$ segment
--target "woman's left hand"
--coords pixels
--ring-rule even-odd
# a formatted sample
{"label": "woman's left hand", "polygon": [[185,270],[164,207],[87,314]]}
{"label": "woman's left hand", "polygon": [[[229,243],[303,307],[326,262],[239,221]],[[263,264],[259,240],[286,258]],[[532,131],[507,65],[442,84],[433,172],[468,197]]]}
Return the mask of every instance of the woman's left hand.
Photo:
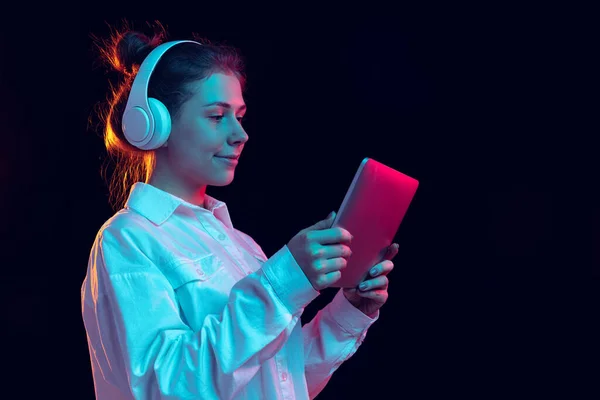
{"label": "woman's left hand", "polygon": [[388,298],[388,280],[387,275],[394,267],[392,260],[398,253],[399,244],[393,243],[388,249],[383,261],[372,267],[369,273],[369,277],[360,284],[358,288],[344,288],[343,292],[348,301],[366,315],[371,316],[383,306]]}

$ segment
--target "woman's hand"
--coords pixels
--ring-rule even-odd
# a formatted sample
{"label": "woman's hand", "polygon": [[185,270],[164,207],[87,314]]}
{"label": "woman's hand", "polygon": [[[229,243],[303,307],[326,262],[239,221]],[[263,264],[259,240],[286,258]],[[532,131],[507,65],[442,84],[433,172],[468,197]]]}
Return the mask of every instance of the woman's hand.
{"label": "woman's hand", "polygon": [[371,316],[383,306],[388,298],[388,292],[387,290],[389,282],[387,276],[395,266],[391,260],[398,254],[398,244],[394,243],[388,249],[383,261],[372,267],[369,273],[369,277],[360,284],[358,288],[344,288],[343,292],[348,301],[366,315]]}

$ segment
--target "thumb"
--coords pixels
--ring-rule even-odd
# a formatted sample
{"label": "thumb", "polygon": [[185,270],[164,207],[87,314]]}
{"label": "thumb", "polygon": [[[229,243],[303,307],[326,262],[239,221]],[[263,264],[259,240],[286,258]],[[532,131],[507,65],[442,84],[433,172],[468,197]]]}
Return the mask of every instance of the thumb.
{"label": "thumb", "polygon": [[308,231],[326,229],[330,228],[332,226],[334,219],[335,221],[336,212],[332,211],[326,218],[318,222],[312,226],[307,229]]}

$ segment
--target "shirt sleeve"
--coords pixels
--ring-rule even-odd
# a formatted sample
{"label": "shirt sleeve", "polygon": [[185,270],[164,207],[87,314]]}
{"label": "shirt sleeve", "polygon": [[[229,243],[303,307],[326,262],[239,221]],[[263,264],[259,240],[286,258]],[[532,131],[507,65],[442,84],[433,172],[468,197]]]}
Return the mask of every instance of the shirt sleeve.
{"label": "shirt sleeve", "polygon": [[379,318],[379,310],[372,316],[366,315],[351,304],[344,295],[342,290],[339,290],[331,302],[321,310],[317,314],[311,321],[303,326],[305,365],[305,376],[311,400],[321,392],[340,365],[354,354],[362,343],[366,335],[368,328]]}
{"label": "shirt sleeve", "polygon": [[[318,295],[285,246],[266,262],[261,269],[237,282],[232,289],[225,309],[219,314],[206,316],[199,331],[192,331],[181,318],[173,289],[166,278],[149,259],[118,235],[105,233],[92,253],[96,283],[104,279],[105,295],[95,297],[94,311],[103,324],[100,330],[100,339],[93,351],[104,352],[118,358],[113,365],[123,365],[127,375],[126,379],[134,398],[234,398],[258,371],[261,364],[280,350],[298,321],[303,308]],[[113,264],[118,264],[118,268],[107,268]]]}

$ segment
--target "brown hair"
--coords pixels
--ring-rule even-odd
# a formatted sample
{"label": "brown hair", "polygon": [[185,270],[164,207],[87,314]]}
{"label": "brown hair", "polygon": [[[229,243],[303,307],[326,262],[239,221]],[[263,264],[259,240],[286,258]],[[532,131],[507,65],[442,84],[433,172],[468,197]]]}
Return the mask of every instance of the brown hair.
{"label": "brown hair", "polygon": [[[116,211],[124,206],[131,186],[135,182],[147,180],[153,169],[155,160],[154,152],[136,148],[127,141],[121,129],[121,119],[133,80],[141,63],[152,50],[164,41],[167,35],[166,30],[159,22],[148,24],[154,31],[153,35],[148,36],[141,32],[133,30],[127,22],[123,22],[121,29],[113,29],[107,40],[92,36],[102,61],[119,73],[120,77],[116,84],[110,83],[109,97],[98,112],[101,122],[103,137],[108,154],[107,161],[112,162],[114,169],[109,177],[107,163],[102,169],[102,174],[108,185],[111,205]],[[205,78],[216,72],[230,73],[237,76],[243,89],[245,85],[244,63],[241,56],[236,49],[230,46],[214,44],[193,34],[193,40],[200,42],[203,46],[185,43],[173,47],[162,57],[155,69],[149,82],[148,95],[161,101],[170,112],[172,119],[176,118],[181,107],[192,95],[191,83]]]}

